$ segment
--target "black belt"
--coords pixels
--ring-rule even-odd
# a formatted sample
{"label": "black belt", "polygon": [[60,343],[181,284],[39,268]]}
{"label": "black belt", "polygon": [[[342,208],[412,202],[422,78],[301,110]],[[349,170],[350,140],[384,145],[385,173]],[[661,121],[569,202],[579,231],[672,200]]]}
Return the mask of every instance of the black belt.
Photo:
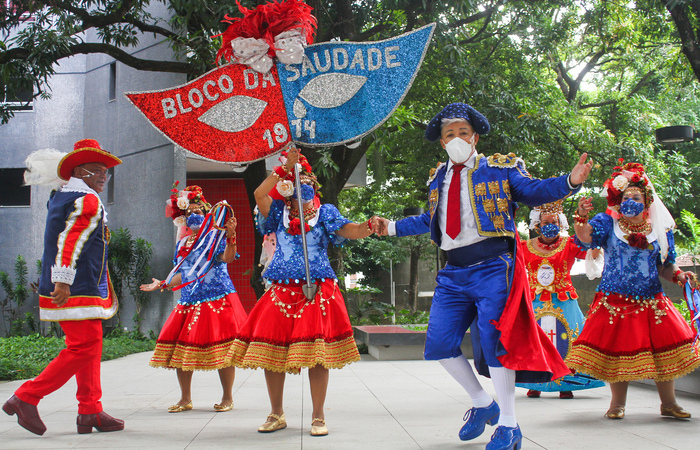
{"label": "black belt", "polygon": [[493,237],[478,242],[474,244],[446,251],[448,264],[459,267],[465,267],[476,264],[513,251],[514,241],[512,238],[504,237]]}

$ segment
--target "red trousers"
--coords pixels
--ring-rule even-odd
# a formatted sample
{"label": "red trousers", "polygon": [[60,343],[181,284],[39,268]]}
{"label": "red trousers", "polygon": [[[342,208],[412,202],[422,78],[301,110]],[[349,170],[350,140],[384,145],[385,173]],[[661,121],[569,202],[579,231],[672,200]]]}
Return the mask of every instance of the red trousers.
{"label": "red trousers", "polygon": [[78,414],[97,414],[103,410],[100,400],[102,395],[100,375],[100,366],[102,351],[102,319],[97,319],[77,321],[64,321],[58,322],[65,333],[66,349],[62,350],[36,378],[22,384],[15,394],[19,399],[36,406],[43,397],[61,388],[75,374],[77,385],[76,397],[79,403]]}

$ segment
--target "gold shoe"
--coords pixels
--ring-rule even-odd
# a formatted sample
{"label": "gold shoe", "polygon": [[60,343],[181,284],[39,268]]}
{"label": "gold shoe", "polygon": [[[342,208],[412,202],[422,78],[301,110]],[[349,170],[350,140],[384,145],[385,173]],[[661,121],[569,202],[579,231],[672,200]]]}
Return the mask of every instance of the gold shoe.
{"label": "gold shoe", "polygon": [[[325,436],[329,434],[328,429],[326,425],[325,420],[319,418],[315,418],[312,422],[310,434],[312,435],[310,436]],[[313,424],[320,421],[321,425],[319,426]]]}
{"label": "gold shoe", "polygon": [[262,433],[268,433],[276,431],[287,427],[287,425],[284,413],[280,415],[274,414],[272,413],[268,415],[265,423],[258,428],[258,431]]}
{"label": "gold shoe", "polygon": [[185,411],[188,411],[193,409],[193,405],[191,401],[185,405],[183,405],[175,404],[168,407],[168,412],[171,413],[177,413]]}
{"label": "gold shoe", "polygon": [[662,404],[660,408],[662,416],[668,416],[681,419],[687,419],[691,418],[691,414],[685,410],[680,406],[676,404],[673,408],[665,408]]}
{"label": "gold shoe", "polygon": [[233,401],[231,401],[231,403],[227,405],[221,404],[215,404],[214,406],[214,410],[217,412],[225,412],[229,411],[233,409]]}
{"label": "gold shoe", "polygon": [[605,417],[609,418],[610,419],[623,419],[625,415],[625,407],[623,406],[611,406],[607,412],[606,411]]}

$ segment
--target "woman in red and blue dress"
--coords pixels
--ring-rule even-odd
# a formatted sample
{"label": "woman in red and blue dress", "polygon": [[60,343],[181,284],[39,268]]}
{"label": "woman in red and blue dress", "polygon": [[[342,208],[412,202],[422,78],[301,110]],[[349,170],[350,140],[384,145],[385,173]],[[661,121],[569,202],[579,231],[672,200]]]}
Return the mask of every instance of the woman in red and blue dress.
{"label": "woman in red and blue dress", "polygon": [[[299,373],[301,368],[307,368],[313,405],[311,435],[318,436],[328,435],[323,408],[329,380],[329,369],[342,367],[360,359],[348,315],[338,283],[327,254],[327,248],[330,243],[339,245],[348,239],[364,238],[372,234],[371,221],[359,224],[346,220],[332,204],[320,204],[316,191],[317,183],[308,163],[296,148],[290,148],[285,161],[254,191],[258,209],[258,229],[263,234],[275,233],[277,243],[272,260],[263,275],[272,284],[252,310],[231,350],[230,357],[238,367],[264,369],[271,406],[271,411],[259,432],[274,432],[287,426],[283,406],[283,392],[286,373]],[[310,301],[305,295],[306,275],[297,200],[302,198],[311,282],[318,289]],[[294,190],[291,174],[298,160],[301,164],[301,195]]]}
{"label": "woman in red and blue dress", "polygon": [[[530,228],[538,232],[540,236],[520,243],[520,247],[525,261],[535,318],[551,339],[564,361],[571,346],[584,327],[584,316],[578,304],[578,295],[572,283],[570,273],[576,259],[585,259],[587,252],[576,244],[573,236],[567,237],[560,234],[569,230],[569,224],[563,212],[562,200],[533,208],[530,215]],[[570,374],[556,380],[543,383],[516,383],[517,386],[529,389],[527,396],[531,398],[538,398],[542,392],[559,392],[560,398],[566,399],[573,398],[573,391],[602,387],[605,383],[583,374]],[[595,249],[589,250],[592,258],[597,258],[601,251]]]}
{"label": "woman in red and blue dress", "polygon": [[661,402],[661,415],[682,419],[690,418],[691,414],[676,403],[674,380],[691,372],[700,366],[700,343],[695,338],[695,334],[664,293],[659,277],[684,285],[688,278],[693,278],[692,272],[682,272],[675,264],[675,250],[673,236],[674,220],[656,194],[643,166],[637,162],[616,166],[611,178],[605,182],[603,194],[607,199],[610,214],[600,213],[588,221],[588,215],[592,208],[591,198],[580,198],[575,220],[576,239],[586,248],[603,248],[605,260],[602,279],[588,314],[585,328],[573,345],[566,361],[570,367],[610,383],[612,398],[606,417],[621,420],[625,415],[628,381],[651,379],[655,381]]}
{"label": "woman in red and blue dress", "polygon": [[193,409],[191,390],[192,375],[195,370],[218,370],[223,392],[221,402],[214,405],[215,412],[226,412],[233,408],[232,388],[235,376],[235,368],[226,357],[246,318],[246,314],[227,271],[227,264],[237,259],[236,244],[236,219],[232,216],[225,224],[226,239],[222,239],[213,253],[213,264],[203,277],[197,279],[189,274],[199,267],[200,256],[210,252],[199,232],[207,214],[211,208],[204,198],[199,186],[191,186],[172,196],[166,212],[181,229],[186,226],[192,233],[178,242],[174,260],[178,272],[167,282],[154,279],[151,284],[141,286],[141,290],[148,291],[180,287],[181,297],[161,330],[150,365],[176,370],[181,392],[180,400],[168,408],[168,412],[177,413]]}

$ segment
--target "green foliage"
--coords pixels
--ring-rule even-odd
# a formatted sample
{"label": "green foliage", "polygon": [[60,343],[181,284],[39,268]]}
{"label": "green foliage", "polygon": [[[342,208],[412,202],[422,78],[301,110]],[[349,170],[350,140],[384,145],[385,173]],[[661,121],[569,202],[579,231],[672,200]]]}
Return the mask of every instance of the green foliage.
{"label": "green foliage", "polygon": [[389,314],[393,313],[393,307],[389,304],[368,299],[369,294],[379,293],[381,291],[371,288],[352,291],[354,290],[348,290],[345,296],[346,306],[350,320],[353,325],[373,324],[378,324]]}
{"label": "green foliage", "polygon": [[133,319],[139,333],[142,320],[141,313],[143,307],[147,304],[149,297],[146,292],[140,291],[139,286],[150,281],[150,263],[153,251],[152,244],[141,238],[134,239],[128,229],[121,228],[112,232],[109,244],[109,268],[115,292],[118,298],[123,298],[124,288],[125,286],[136,305],[135,313]]}
{"label": "green foliage", "polygon": [[407,309],[403,309],[396,312],[396,318],[395,320],[396,324],[427,324],[429,317],[429,311],[420,311],[412,312]]}
{"label": "green foliage", "polygon": [[[0,380],[19,380],[32,378],[39,374],[53,358],[57,356],[59,352],[65,348],[65,339],[54,337],[44,337],[37,334],[27,336],[0,338]],[[118,358],[134,353],[152,351],[155,347],[155,340],[143,338],[138,332],[123,334],[118,333],[107,337],[103,340],[103,348],[102,361]]]}
{"label": "green foliage", "polygon": [[684,299],[680,299],[680,301],[672,303],[674,306],[683,317],[692,329],[693,328],[692,317],[692,313],[688,307],[686,302]]}
{"label": "green foliage", "polygon": [[4,271],[0,272],[0,283],[5,293],[5,298],[0,301],[0,310],[2,313],[3,326],[7,336],[17,336],[21,335],[26,323],[34,332],[37,327],[33,314],[27,313],[23,316],[20,310],[25,304],[31,292],[28,283],[28,270],[26,261],[23,256],[18,255],[15,261],[14,274],[14,282],[8,273]]}
{"label": "green foliage", "polygon": [[398,310],[390,304],[373,300],[371,296],[382,292],[380,290],[369,286],[363,286],[355,288],[348,289],[345,295],[346,306],[352,325],[381,324],[390,323],[393,316],[396,324],[428,324],[429,312],[425,311],[420,311],[412,312],[407,309]]}
{"label": "green foliage", "polygon": [[700,254],[700,219],[690,212],[685,209],[681,211],[680,222],[685,230],[687,230],[685,234],[679,231],[679,233],[683,239],[679,241],[677,252],[681,254],[686,252],[691,254],[694,264],[698,264],[699,262],[697,255]]}
{"label": "green foliage", "polygon": [[[513,152],[524,159],[532,176],[543,178],[567,173],[585,151],[597,162],[587,186],[600,187],[619,157],[645,164],[658,192],[676,218],[683,208],[698,216],[700,208],[689,193],[700,190],[700,153],[695,142],[663,148],[654,141],[655,128],[678,123],[700,126],[699,62],[685,51],[677,23],[668,10],[673,8],[698,30],[697,2],[646,0],[615,2],[600,0],[417,1],[413,0],[308,0],[318,20],[317,42],[338,40],[371,41],[385,39],[435,21],[437,25],[424,62],[401,106],[384,125],[365,137],[357,149],[338,146],[331,149],[305,150],[322,182],[326,198],[339,201],[360,220],[376,213],[399,220],[403,207],[427,205],[428,193],[425,184],[430,169],[447,158],[440,145],[427,143],[422,137],[427,121],[447,103],[465,101],[483,112],[492,124],[492,132],[479,140],[477,150],[485,154]],[[220,40],[209,38],[224,30],[223,15],[241,16],[231,0],[168,0],[165,7],[150,1],[80,0],[72,2],[13,2],[31,9],[32,21],[23,20],[21,9],[0,19],[0,28],[7,37],[0,40],[0,81],[10,95],[32,86],[37,96],[49,96],[49,81],[59,60],[75,54],[103,53],[135,69],[185,73],[191,79],[213,68]],[[347,246],[346,268],[372,276],[420,246],[427,245],[426,240],[408,243],[406,238],[398,241],[367,240]],[[169,43],[176,60],[149,60],[129,50],[138,43],[142,32]],[[372,184],[355,194],[339,193],[350,168],[366,150]],[[14,114],[5,104],[0,104],[0,118],[4,124]],[[242,0],[243,7],[255,8],[262,0]],[[253,190],[261,180],[250,180],[247,188]],[[596,209],[604,210],[604,201],[596,198]],[[96,36],[97,42],[87,42],[84,36]]]}

